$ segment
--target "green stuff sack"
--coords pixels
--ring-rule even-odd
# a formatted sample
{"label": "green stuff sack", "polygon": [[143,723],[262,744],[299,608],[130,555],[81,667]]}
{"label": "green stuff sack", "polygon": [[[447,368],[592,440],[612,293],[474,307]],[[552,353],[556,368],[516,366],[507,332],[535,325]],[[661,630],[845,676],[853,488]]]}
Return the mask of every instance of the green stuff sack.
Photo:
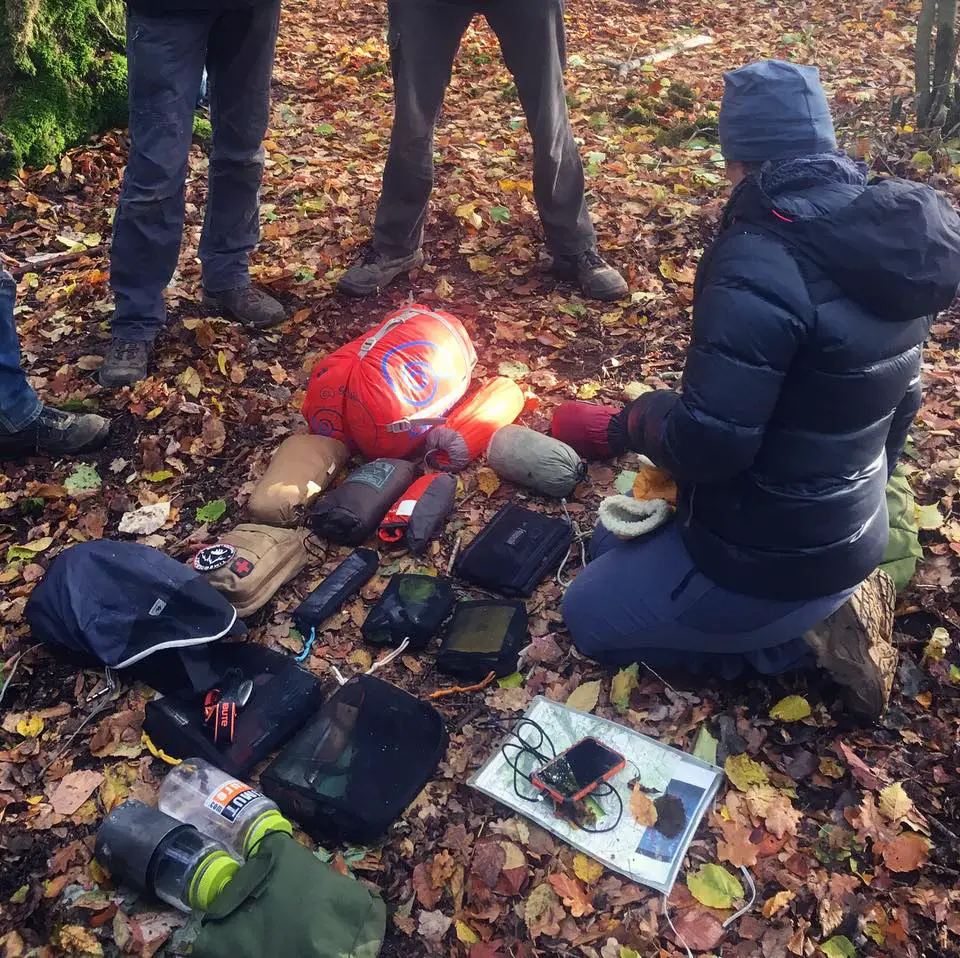
{"label": "green stuff sack", "polygon": [[206,912],[191,958],[265,958],[269,956],[288,958],[377,958],[385,935],[386,911],[383,901],[355,879],[344,876],[319,860],[309,850],[287,835],[276,833],[268,835]]}
{"label": "green stuff sack", "polygon": [[889,517],[890,531],[888,546],[880,567],[892,578],[898,591],[906,588],[914,575],[918,562],[922,557],[922,549],[919,541],[915,502],[912,490],[906,477],[899,468],[886,486],[886,494]]}

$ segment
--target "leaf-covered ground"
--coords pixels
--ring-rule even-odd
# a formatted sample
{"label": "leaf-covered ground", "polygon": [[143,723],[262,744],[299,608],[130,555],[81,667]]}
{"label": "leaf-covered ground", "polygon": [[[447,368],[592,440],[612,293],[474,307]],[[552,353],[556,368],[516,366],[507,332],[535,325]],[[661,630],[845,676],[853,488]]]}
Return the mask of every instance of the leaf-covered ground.
{"label": "leaf-covered ground", "polygon": [[[122,516],[142,506],[158,505],[157,530],[140,538],[176,555],[243,518],[245,499],[278,441],[302,425],[297,408],[312,360],[370,325],[409,297],[451,310],[464,319],[479,349],[478,379],[508,368],[541,398],[527,424],[543,429],[554,403],[576,395],[616,401],[627,383],[673,385],[681,370],[696,262],[717,224],[725,193],[713,134],[723,69],[762,55],[816,61],[824,70],[844,144],[882,171],[920,178],[955,193],[957,152],[930,151],[891,104],[909,95],[916,2],[825,3],[575,0],[569,4],[569,98],[604,252],[629,275],[633,299],[613,306],[588,303],[539,272],[540,230],[531,196],[530,148],[515,91],[482,20],[466,36],[437,137],[437,180],[424,269],[374,300],[353,303],[335,297],[332,285],[370,230],[389,133],[391,93],[382,4],[347,0],[287,0],[281,33],[263,200],[264,239],[253,270],[291,309],[292,319],[277,331],[256,337],[199,311],[197,249],[207,159],[200,145],[192,151],[185,250],[169,296],[171,323],[159,346],[156,375],[129,392],[104,394],[93,379],[108,335],[107,241],[125,154],[124,136],[112,133],[0,191],[0,258],[21,272],[18,323],[32,380],[48,401],[99,409],[116,418],[111,445],[81,465],[38,458],[1,467],[0,504],[2,660],[32,646],[22,616],[27,596],[57,552],[76,540],[118,535]],[[692,949],[733,957],[954,955],[960,946],[960,675],[958,598],[960,449],[958,331],[954,314],[939,317],[927,354],[924,406],[912,434],[911,478],[923,509],[925,559],[897,617],[903,661],[892,708],[881,728],[849,725],[834,689],[813,674],[737,685],[621,676],[613,693],[611,676],[574,654],[558,617],[559,589],[548,583],[529,602],[535,643],[520,685],[442,700],[452,742],[438,774],[380,847],[331,850],[334,862],[378,888],[391,908],[386,956],[524,957],[538,954],[614,958],[682,953],[657,895],[603,870],[465,787],[466,778],[488,755],[497,736],[477,725],[488,715],[509,716],[540,692],[561,700],[586,682],[600,681],[597,712],[687,749],[706,722],[719,741],[729,780],[696,839],[670,902],[672,922]],[[121,901],[91,858],[92,836],[104,813],[130,794],[150,801],[166,768],[139,745],[144,689],[91,699],[103,680],[37,648],[27,652],[5,695],[0,742],[0,927],[7,955],[171,954],[181,938],[180,919],[143,902]],[[385,578],[379,578],[325,630],[307,665],[318,674],[368,666],[358,627]],[[490,482],[474,468],[464,478],[464,500],[427,562],[444,572],[453,548],[517,490]],[[339,558],[332,548],[251,623],[253,641],[299,652],[288,611]],[[593,467],[571,510],[584,529],[620,470],[633,464],[628,458]],[[687,33],[710,33],[715,42],[624,77],[608,64],[661,49]],[[445,684],[426,654],[403,657],[384,674],[420,695]],[[757,902],[750,913],[723,930],[743,890],[728,879],[748,865],[757,883]],[[413,566],[403,555],[382,555],[385,573]],[[66,262],[35,257],[73,252]]]}

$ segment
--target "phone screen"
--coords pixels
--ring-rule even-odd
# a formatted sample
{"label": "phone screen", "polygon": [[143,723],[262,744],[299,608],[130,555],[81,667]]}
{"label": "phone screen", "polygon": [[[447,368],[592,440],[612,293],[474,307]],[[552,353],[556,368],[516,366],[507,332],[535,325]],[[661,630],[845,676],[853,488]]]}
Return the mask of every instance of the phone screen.
{"label": "phone screen", "polygon": [[588,738],[576,744],[558,758],[534,774],[536,778],[559,794],[567,798],[573,797],[587,787],[601,780],[607,774],[623,762],[623,758],[616,752],[593,739]]}
{"label": "phone screen", "polygon": [[680,780],[671,780],[666,789],[666,794],[675,796],[682,802],[684,813],[684,825],[675,836],[669,838],[657,830],[655,826],[646,828],[636,849],[637,853],[662,862],[670,862],[675,854],[686,831],[687,825],[695,813],[704,794],[702,787]]}

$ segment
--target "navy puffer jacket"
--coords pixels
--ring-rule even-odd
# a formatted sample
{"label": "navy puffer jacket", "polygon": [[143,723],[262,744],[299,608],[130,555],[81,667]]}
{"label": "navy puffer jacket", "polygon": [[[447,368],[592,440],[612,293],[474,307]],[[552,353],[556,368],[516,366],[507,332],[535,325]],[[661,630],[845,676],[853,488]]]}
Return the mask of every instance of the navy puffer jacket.
{"label": "navy puffer jacket", "polygon": [[645,454],[678,479],[678,515],[686,544],[699,570],[722,586],[748,595],[791,600],[831,595],[862,582],[881,561],[889,535],[884,489],[920,404],[920,355],[933,314],[950,304],[960,282],[960,221],[951,206],[930,188],[894,178],[867,183],[857,166],[843,156],[826,155],[766,169],[738,185],[726,210],[721,235],[704,256],[697,274],[692,337],[680,393],[656,390],[631,403],[611,422],[611,440]]}

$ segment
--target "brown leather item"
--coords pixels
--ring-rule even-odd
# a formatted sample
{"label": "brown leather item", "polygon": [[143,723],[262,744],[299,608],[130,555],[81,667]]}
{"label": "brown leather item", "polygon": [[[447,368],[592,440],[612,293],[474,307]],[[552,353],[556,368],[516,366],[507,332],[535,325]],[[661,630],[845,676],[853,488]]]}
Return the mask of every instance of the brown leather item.
{"label": "brown leather item", "polygon": [[329,486],[349,457],[347,446],[338,440],[318,435],[300,434],[286,438],[275,452],[265,473],[256,486],[248,503],[248,512],[254,521],[281,526],[294,524],[297,508],[309,503]]}
{"label": "brown leather item", "polygon": [[217,543],[203,548],[194,557],[191,564],[196,570],[206,575],[207,580],[233,604],[240,616],[245,617],[263,607],[281,586],[295,577],[307,565],[309,554],[304,543],[309,531],[302,529],[287,529],[244,522],[221,537]]}

